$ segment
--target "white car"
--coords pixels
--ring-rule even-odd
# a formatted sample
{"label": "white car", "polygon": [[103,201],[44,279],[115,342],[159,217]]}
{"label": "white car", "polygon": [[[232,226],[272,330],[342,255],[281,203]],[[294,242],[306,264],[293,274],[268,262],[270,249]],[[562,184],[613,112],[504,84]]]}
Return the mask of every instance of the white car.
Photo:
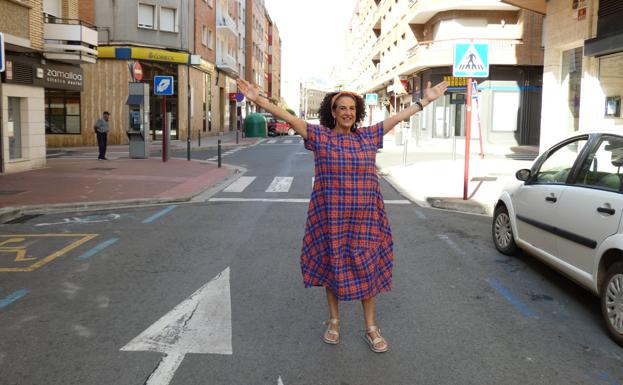
{"label": "white car", "polygon": [[577,134],[557,144],[539,156],[531,169],[518,170],[515,177],[522,182],[504,189],[495,207],[492,230],[493,241],[498,251],[511,256],[521,249],[539,258],[600,297],[602,313],[611,336],[619,345],[623,345],[623,224],[621,220],[623,209],[623,136],[621,132],[601,132]]}

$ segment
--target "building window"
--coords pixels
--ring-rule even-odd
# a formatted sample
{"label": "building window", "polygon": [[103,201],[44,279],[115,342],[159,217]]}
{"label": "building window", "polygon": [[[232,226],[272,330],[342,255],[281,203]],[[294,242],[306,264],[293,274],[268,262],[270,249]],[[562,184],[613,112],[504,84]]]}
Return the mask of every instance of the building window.
{"label": "building window", "polygon": [[160,30],[163,31],[173,32],[177,32],[178,30],[177,26],[176,9],[171,8],[161,7],[160,10]]}
{"label": "building window", "polygon": [[81,130],[80,123],[80,93],[67,91],[45,90],[45,126],[46,134],[80,134]]}
{"label": "building window", "polygon": [[8,97],[8,123],[7,127],[9,143],[9,159],[18,159],[22,157],[22,141],[21,118],[21,98],[15,97]]}
{"label": "building window", "polygon": [[202,28],[202,32],[201,39],[202,45],[207,46],[208,44],[208,30],[206,26],[203,26]]}
{"label": "building window", "polygon": [[138,28],[154,29],[154,22],[155,18],[154,16],[155,12],[155,8],[153,5],[145,4],[139,4],[138,17]]}
{"label": "building window", "polygon": [[212,30],[208,29],[208,48],[210,49],[214,49],[213,37],[213,33]]}

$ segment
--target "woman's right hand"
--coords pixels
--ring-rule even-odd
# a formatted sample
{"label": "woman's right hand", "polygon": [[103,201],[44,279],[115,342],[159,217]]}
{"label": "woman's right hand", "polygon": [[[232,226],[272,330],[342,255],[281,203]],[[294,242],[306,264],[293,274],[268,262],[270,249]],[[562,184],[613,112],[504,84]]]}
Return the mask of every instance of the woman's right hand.
{"label": "woman's right hand", "polygon": [[252,101],[252,102],[256,103],[260,96],[260,90],[258,86],[250,83],[243,79],[237,79],[237,84],[238,88],[244,95],[247,99]]}

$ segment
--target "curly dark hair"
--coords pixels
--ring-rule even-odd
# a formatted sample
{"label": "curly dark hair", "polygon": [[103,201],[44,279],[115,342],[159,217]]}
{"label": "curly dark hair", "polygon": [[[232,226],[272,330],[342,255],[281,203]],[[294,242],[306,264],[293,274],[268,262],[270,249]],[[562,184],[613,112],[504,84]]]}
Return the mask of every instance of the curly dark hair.
{"label": "curly dark hair", "polygon": [[[332,114],[332,107],[331,102],[334,96],[341,92],[333,92],[326,94],[321,103],[319,110],[320,124],[325,127],[332,129],[336,127],[336,122]],[[344,97],[350,97],[355,100],[356,110],[355,122],[351,130],[353,133],[366,116],[366,112],[364,99],[360,96],[349,92],[342,95],[337,99]]]}

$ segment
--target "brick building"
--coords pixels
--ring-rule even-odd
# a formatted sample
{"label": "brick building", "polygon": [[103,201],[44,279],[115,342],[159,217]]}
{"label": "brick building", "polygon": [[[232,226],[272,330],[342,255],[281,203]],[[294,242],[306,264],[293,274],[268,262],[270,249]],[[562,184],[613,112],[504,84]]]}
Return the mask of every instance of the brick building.
{"label": "brick building", "polygon": [[86,123],[83,109],[84,71],[97,61],[97,33],[94,26],[80,19],[77,0],[0,0],[0,31],[4,34],[6,55],[5,70],[1,75],[0,95],[0,172],[17,172],[45,166],[46,147],[58,137],[73,137],[81,135]]}

